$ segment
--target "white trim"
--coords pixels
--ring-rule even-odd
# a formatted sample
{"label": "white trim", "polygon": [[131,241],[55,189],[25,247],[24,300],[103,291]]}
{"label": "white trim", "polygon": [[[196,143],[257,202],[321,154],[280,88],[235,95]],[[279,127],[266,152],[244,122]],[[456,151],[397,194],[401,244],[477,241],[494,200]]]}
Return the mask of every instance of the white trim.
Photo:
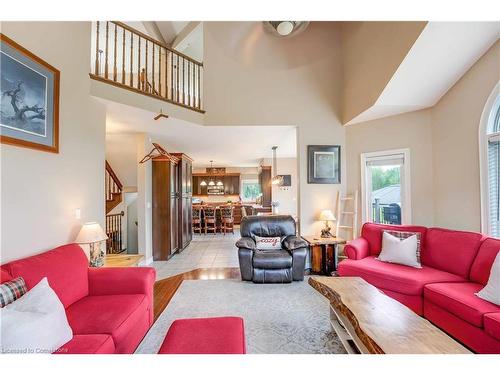
{"label": "white trim", "polygon": [[486,102],[481,116],[478,135],[479,143],[479,155],[480,187],[481,224],[481,231],[486,234],[490,234],[489,215],[489,201],[488,178],[488,139],[490,138],[488,135],[488,127],[490,123],[492,114],[492,110],[494,107],[497,99],[500,95],[500,81],[499,81],[489,96]]}
{"label": "white trim", "polygon": [[412,224],[411,192],[411,168],[410,149],[407,148],[403,149],[399,149],[373,152],[363,153],[361,155],[361,183],[362,215],[362,222],[371,221],[367,216],[370,211],[369,203],[366,198],[366,194],[367,188],[371,189],[371,187],[367,186],[367,183],[371,183],[371,178],[368,180],[366,172],[366,162],[370,159],[379,159],[395,157],[397,155],[403,155],[404,159],[403,170],[401,177],[401,185],[405,188],[401,191],[402,195],[402,208],[401,206],[402,214],[402,224]]}

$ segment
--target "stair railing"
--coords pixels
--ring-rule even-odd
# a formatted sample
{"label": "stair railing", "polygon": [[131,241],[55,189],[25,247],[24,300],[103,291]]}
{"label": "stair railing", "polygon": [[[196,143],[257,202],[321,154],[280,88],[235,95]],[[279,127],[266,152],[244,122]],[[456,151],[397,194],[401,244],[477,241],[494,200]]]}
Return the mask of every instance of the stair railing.
{"label": "stair railing", "polygon": [[122,247],[122,218],[124,215],[124,211],[119,212],[121,213],[116,214],[112,214],[106,215],[106,234],[108,238],[106,242],[106,254],[117,254],[123,252],[124,250]]}
{"label": "stair railing", "polygon": [[173,49],[124,23],[116,21],[95,21],[93,25],[93,42],[91,68],[91,78],[175,104],[203,113],[202,102],[203,63],[199,62],[192,58]]}
{"label": "stair railing", "polygon": [[113,200],[115,196],[114,194],[122,194],[123,186],[108,162],[107,160],[105,163],[105,193],[106,201]]}

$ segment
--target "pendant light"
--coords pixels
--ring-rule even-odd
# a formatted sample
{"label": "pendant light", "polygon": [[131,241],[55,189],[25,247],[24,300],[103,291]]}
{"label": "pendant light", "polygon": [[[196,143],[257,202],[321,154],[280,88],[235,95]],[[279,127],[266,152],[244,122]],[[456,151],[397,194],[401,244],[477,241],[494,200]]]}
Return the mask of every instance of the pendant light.
{"label": "pendant light", "polygon": [[[208,184],[210,186],[215,186],[215,182],[213,181],[212,176],[210,176],[210,180]],[[210,168],[210,174],[213,174],[213,160],[210,160],[211,167]]]}
{"label": "pendant light", "polygon": [[281,186],[283,183],[283,176],[278,175],[277,170],[277,160],[276,151],[278,147],[277,146],[273,146],[272,148],[273,154],[273,158],[272,163],[273,161],[272,170],[272,171],[274,175],[271,181],[273,185],[276,185]]}

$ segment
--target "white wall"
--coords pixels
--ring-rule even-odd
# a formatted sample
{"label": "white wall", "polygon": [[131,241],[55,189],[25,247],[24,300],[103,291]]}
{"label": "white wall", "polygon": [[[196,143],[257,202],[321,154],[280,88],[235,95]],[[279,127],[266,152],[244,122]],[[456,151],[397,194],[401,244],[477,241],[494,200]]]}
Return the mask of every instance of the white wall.
{"label": "white wall", "polygon": [[[89,95],[88,63],[90,59],[90,22],[2,22],[1,29],[4,34],[60,70],[60,108],[59,112],[60,152],[55,154],[6,145],[1,146],[1,263],[39,253],[74,240],[83,222],[96,221],[104,225],[104,155],[105,115],[103,107]],[[75,219],[75,208],[81,208],[81,220]]]}
{"label": "white wall", "polygon": [[109,163],[124,187],[130,189],[137,188],[137,171],[138,167],[137,160],[137,145],[138,139],[137,134],[124,134],[108,133],[106,136],[106,159]]}
{"label": "white wall", "polygon": [[312,22],[306,32],[289,39],[279,39],[264,33],[260,22],[206,22],[204,26],[205,47],[204,60],[205,124],[210,125],[288,125],[297,126],[299,172],[299,212],[302,234],[318,234],[322,225],[316,219],[321,209],[334,207],[336,193],[343,185],[307,184],[307,145],[342,145],[342,181],[345,181],[345,130],[340,123],[341,83],[342,79],[341,64],[340,31],[337,24]]}
{"label": "white wall", "polygon": [[[352,192],[358,190],[360,194],[359,208],[362,202],[361,191],[361,164],[360,159],[362,153],[406,148],[410,149],[411,173],[411,186],[412,224],[432,226],[434,214],[432,129],[431,116],[430,110],[423,110],[347,126],[346,130],[347,180],[347,191]],[[362,221],[361,210],[358,214],[359,225]]]}
{"label": "white wall", "polygon": [[[278,210],[279,214],[285,214],[295,216],[297,215],[298,193],[298,189],[297,185],[298,181],[297,176],[297,158],[277,158],[277,164],[278,174],[283,175],[291,175],[291,187],[281,187],[276,185],[272,185],[272,202],[279,202]],[[263,159],[264,165],[272,165],[272,159],[267,159]],[[275,171],[272,171],[272,175],[274,175]]]}
{"label": "white wall", "polygon": [[490,49],[442,98],[433,109],[432,114],[433,125],[432,129],[434,157],[435,224],[439,226],[476,231],[481,231],[480,194],[479,155],[479,141],[478,136],[481,115],[488,97],[497,83],[500,79],[500,42],[496,42]]}

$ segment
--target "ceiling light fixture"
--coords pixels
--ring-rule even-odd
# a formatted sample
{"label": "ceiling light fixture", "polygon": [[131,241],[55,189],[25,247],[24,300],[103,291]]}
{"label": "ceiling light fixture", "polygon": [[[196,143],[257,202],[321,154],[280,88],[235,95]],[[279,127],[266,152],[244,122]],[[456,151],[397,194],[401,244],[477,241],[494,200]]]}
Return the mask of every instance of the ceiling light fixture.
{"label": "ceiling light fixture", "polygon": [[276,36],[281,37],[286,37],[297,34],[302,31],[308,26],[309,22],[307,21],[263,21],[265,30]]}

